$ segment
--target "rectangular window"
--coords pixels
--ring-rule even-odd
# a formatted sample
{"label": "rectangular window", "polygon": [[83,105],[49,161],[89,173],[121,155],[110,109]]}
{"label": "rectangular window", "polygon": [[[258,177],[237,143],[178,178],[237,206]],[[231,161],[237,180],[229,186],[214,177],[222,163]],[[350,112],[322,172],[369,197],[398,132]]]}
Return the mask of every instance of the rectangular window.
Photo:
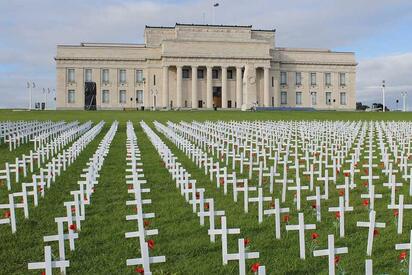
{"label": "rectangular window", "polygon": [[138,69],[137,71],[136,69],[136,82],[141,83],[139,82],[143,82],[143,71]]}
{"label": "rectangular window", "polygon": [[142,104],[143,102],[143,97],[144,99],[143,94],[143,90],[137,90],[136,95],[136,102]]}
{"label": "rectangular window", "polygon": [[281,85],[287,85],[287,72],[281,72]]}
{"label": "rectangular window", "polygon": [[109,69],[103,69],[102,72],[102,82],[104,83],[108,83],[109,81]]}
{"label": "rectangular window", "polygon": [[346,84],[346,74],[344,73],[340,73],[339,76],[340,82],[340,86],[345,86]]}
{"label": "rectangular window", "polygon": [[119,72],[119,82],[122,83],[126,83],[126,70],[124,69],[120,69]]}
{"label": "rectangular window", "polygon": [[68,90],[68,103],[75,103],[75,90]]}
{"label": "rectangular window", "polygon": [[301,85],[301,80],[302,80],[301,76],[301,72],[296,72],[295,76],[296,80],[296,84],[297,86]]}
{"label": "rectangular window", "polygon": [[228,108],[232,108],[232,102],[230,99],[227,104]]}
{"label": "rectangular window", "polygon": [[219,71],[217,69],[213,69],[212,72],[212,79],[219,79]]}
{"label": "rectangular window", "polygon": [[287,92],[281,92],[281,104],[287,104]]}
{"label": "rectangular window", "polygon": [[75,70],[73,69],[68,69],[67,72],[67,80],[69,83],[74,82],[75,82]]}
{"label": "rectangular window", "polygon": [[341,92],[340,95],[340,104],[343,105],[347,105],[347,99],[346,94],[345,92]]}
{"label": "rectangular window", "polygon": [[189,69],[183,69],[182,72],[182,78],[185,79],[189,79],[190,78],[189,73]]}
{"label": "rectangular window", "polygon": [[232,80],[233,78],[233,70],[228,70],[227,73],[227,79],[228,79]]}
{"label": "rectangular window", "polygon": [[110,97],[109,90],[103,90],[102,93],[102,103],[109,103],[110,99]]}
{"label": "rectangular window", "polygon": [[274,77],[272,77],[271,80],[271,86],[274,87]]}
{"label": "rectangular window", "polygon": [[310,75],[311,85],[314,86],[316,85],[316,73],[310,73]]}
{"label": "rectangular window", "polygon": [[202,69],[198,69],[197,74],[198,79],[204,79],[204,70]]}
{"label": "rectangular window", "polygon": [[119,103],[121,104],[125,104],[126,102],[126,90],[120,90],[119,93]]}
{"label": "rectangular window", "polygon": [[326,98],[325,96],[326,101],[326,105],[331,105],[332,101],[332,93],[330,92],[326,92]]}
{"label": "rectangular window", "polygon": [[331,86],[331,73],[325,73],[325,85],[327,86]]}
{"label": "rectangular window", "polygon": [[85,82],[92,82],[92,69],[85,69],[85,77],[84,75],[85,79]]}
{"label": "rectangular window", "polygon": [[302,103],[302,92],[296,92],[296,105],[301,105]]}
{"label": "rectangular window", "polygon": [[311,92],[311,104],[313,105],[317,105],[317,93],[315,92]]}
{"label": "rectangular window", "polygon": [[153,75],[153,85],[156,86],[156,75]]}

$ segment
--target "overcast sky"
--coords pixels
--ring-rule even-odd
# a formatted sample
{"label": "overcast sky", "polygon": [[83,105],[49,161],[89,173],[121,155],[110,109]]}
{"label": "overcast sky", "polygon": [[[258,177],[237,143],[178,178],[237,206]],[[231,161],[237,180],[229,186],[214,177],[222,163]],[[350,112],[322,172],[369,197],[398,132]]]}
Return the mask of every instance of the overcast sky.
{"label": "overcast sky", "polygon": [[396,99],[401,99],[400,92],[407,91],[409,95],[408,109],[412,110],[412,0],[290,0],[286,1],[264,0],[189,0],[162,1],[130,0],[0,0],[0,108],[9,107],[23,107],[28,105],[28,92],[25,84],[29,80],[36,82],[35,97],[42,98],[42,87],[55,88],[55,62],[56,44],[78,44],[82,42],[124,42],[139,43],[143,42],[144,25],[164,25],[171,26],[177,23],[212,23],[212,5],[217,2],[221,5],[215,9],[215,24],[251,25],[255,28],[276,28],[277,47],[310,47],[329,48],[334,50],[355,52],[359,63],[357,70],[357,100],[367,103],[381,102],[380,84],[383,78],[387,83],[387,101],[390,107],[396,107]]}

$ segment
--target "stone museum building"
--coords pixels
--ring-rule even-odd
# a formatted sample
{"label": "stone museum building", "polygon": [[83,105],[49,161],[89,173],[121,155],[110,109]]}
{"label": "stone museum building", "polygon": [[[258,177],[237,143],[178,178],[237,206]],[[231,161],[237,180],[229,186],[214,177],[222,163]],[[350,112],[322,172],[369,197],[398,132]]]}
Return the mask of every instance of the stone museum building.
{"label": "stone museum building", "polygon": [[90,43],[82,43],[78,45],[58,45],[56,58],[57,94],[57,109],[121,109],[125,108],[188,109],[234,108],[245,109],[254,106],[264,107],[311,108],[322,110],[354,110],[356,98],[356,65],[355,54],[350,52],[336,52],[326,49],[282,48],[276,47],[276,30],[256,30],[248,26],[177,24],[172,27],[160,27],[146,26],[144,33],[144,44]]}

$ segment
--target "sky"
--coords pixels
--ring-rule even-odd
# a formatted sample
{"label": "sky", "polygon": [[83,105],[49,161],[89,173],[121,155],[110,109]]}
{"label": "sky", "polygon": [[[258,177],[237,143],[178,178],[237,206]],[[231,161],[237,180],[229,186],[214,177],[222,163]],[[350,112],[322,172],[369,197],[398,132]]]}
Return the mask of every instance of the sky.
{"label": "sky", "polygon": [[[82,42],[110,42],[143,43],[144,25],[155,25],[172,26],[176,23],[192,23],[252,25],[257,29],[276,29],[276,46],[283,47],[328,48],[333,50],[355,52],[358,64],[356,96],[358,101],[368,104],[382,101],[381,83],[384,78],[387,84],[386,93],[386,101],[390,108],[401,107],[402,101],[401,92],[408,92],[407,100],[408,110],[412,110],[412,0],[256,0],[166,0],[160,1],[130,0],[0,0],[0,108],[21,107],[28,106],[28,97],[27,81],[33,82],[37,85],[33,90],[33,101],[43,100],[43,88],[55,89],[55,64],[56,44],[78,44]],[[50,95],[47,104],[52,105],[54,96]],[[213,3],[219,3],[219,7],[213,8]]]}

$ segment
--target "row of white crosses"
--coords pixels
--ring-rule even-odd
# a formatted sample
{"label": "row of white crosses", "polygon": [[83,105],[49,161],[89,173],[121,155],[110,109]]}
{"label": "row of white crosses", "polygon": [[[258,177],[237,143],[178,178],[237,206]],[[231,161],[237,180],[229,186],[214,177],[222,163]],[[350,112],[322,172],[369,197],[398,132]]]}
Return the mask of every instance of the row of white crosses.
{"label": "row of white crosses", "polygon": [[29,154],[24,154],[20,157],[16,157],[14,163],[6,162],[4,170],[0,170],[0,182],[5,182],[9,191],[12,189],[12,174],[14,173],[15,176],[14,183],[20,183],[22,177],[27,177],[28,173],[33,173],[35,169],[45,168],[41,165],[54,156],[66,146],[91,128],[92,123],[89,121],[79,126],[73,124],[63,132],[56,136],[47,143],[40,147],[34,150],[30,150]]}
{"label": "row of white crosses", "polygon": [[[59,268],[61,274],[66,274],[66,269],[70,266],[70,262],[66,257],[66,246],[65,242],[68,241],[70,251],[75,251],[75,242],[79,237],[79,233],[81,229],[81,222],[86,219],[86,205],[91,205],[91,198],[95,190],[94,186],[98,184],[99,172],[103,165],[113,139],[117,131],[119,122],[115,121],[103,138],[95,152],[89,160],[86,167],[81,175],[82,180],[78,182],[80,188],[69,193],[74,196],[72,201],[63,202],[66,209],[66,216],[60,217],[56,217],[55,221],[57,225],[57,234],[43,237],[44,243],[57,242],[58,246],[59,254],[57,258],[53,259],[53,255],[50,246],[44,246],[45,253],[43,262],[28,263],[28,270],[37,269],[45,270],[45,275],[51,275],[54,268]],[[65,233],[64,227],[67,227],[68,233]]]}
{"label": "row of white crosses", "polygon": [[28,143],[32,139],[37,136],[46,132],[62,127],[66,123],[63,121],[54,122],[48,121],[43,122],[33,123],[28,122],[28,125],[24,126],[20,126],[15,128],[10,128],[5,132],[4,137],[4,142],[9,144],[9,150],[11,151],[22,145]]}
{"label": "row of white crosses", "polygon": [[86,147],[100,132],[104,126],[104,122],[102,121],[91,129],[87,124],[85,129],[89,129],[67,149],[54,158],[46,165],[47,169],[40,169],[40,173],[37,175],[32,175],[32,183],[22,183],[22,191],[18,192],[10,193],[8,197],[8,202],[4,204],[0,204],[0,209],[5,209],[5,215],[9,222],[3,222],[11,225],[12,233],[16,233],[16,209],[23,209],[24,215],[27,220],[29,217],[29,197],[33,196],[33,203],[36,208],[39,202],[39,196],[44,197],[46,189],[50,188],[52,183],[56,182],[56,176],[58,176],[72,164]]}
{"label": "row of white crosses", "polygon": [[[190,175],[173,154],[169,148],[149,126],[142,121],[141,126],[161,157],[165,165],[172,177],[176,182],[176,186],[184,197],[187,202],[192,205],[193,211],[199,217],[201,226],[203,226],[205,217],[209,217],[209,228],[208,232],[211,242],[215,242],[215,235],[221,235],[222,247],[222,257],[224,266],[231,260],[239,262],[239,274],[243,275],[247,274],[246,264],[246,260],[258,258],[259,252],[249,252],[245,250],[245,243],[244,239],[238,239],[238,253],[228,253],[228,234],[240,234],[240,229],[236,228],[227,228],[227,221],[224,211],[215,210],[214,200],[205,198],[204,195],[205,189],[196,187],[196,180],[190,179]],[[154,124],[157,130],[167,136],[172,133],[163,125],[155,121]],[[221,215],[221,229],[215,227],[215,218]],[[259,266],[257,274],[264,275],[266,271],[264,266]]]}
{"label": "row of white crosses", "polygon": [[61,134],[79,125],[79,121],[74,121],[69,123],[61,125],[61,126],[53,128],[38,135],[32,138],[30,141],[33,142],[34,148],[34,150],[45,145],[51,141],[55,139]]}
{"label": "row of white crosses", "polygon": [[[344,216],[346,211],[352,211],[353,207],[350,206],[349,191],[355,189],[354,175],[358,172],[357,165],[360,159],[362,146],[365,139],[368,147],[366,158],[367,162],[364,166],[367,170],[367,175],[361,178],[367,180],[368,186],[368,193],[360,197],[369,199],[369,209],[374,210],[374,201],[378,198],[382,198],[382,194],[376,194],[373,181],[380,178],[373,174],[372,168],[377,166],[372,161],[374,157],[373,150],[372,138],[374,134],[372,125],[368,124],[363,127],[359,137],[360,141],[355,146],[354,153],[349,154],[350,169],[343,172],[350,174],[345,179],[345,184],[335,186],[339,189],[345,189],[344,196],[339,198],[339,206],[329,208],[329,212],[337,212],[339,219],[339,227],[340,237],[344,237],[345,233],[344,226],[345,221]],[[382,158],[387,161],[382,161],[386,169],[383,171],[388,174],[389,183],[383,184],[391,189],[391,202],[388,208],[393,209],[403,209],[399,212],[398,225],[398,232],[402,232],[403,210],[404,209],[409,209],[410,205],[403,206],[403,196],[399,198],[399,204],[395,205],[395,187],[402,186],[402,183],[396,183],[394,173],[398,172],[392,168],[392,164],[389,160],[389,155],[384,152]],[[316,188],[316,195],[307,199],[316,200],[317,220],[321,221],[320,212],[320,199],[328,199],[328,180],[336,181],[336,174],[332,177],[328,177],[328,170],[324,170],[324,176],[317,178],[325,182],[325,194],[321,196],[319,187]],[[181,137],[186,137],[193,142],[214,149],[220,147],[216,145],[208,145],[205,136],[201,136],[189,135],[189,132],[183,130],[172,123],[168,123],[169,127],[181,134]],[[374,228],[384,227],[384,223],[376,223],[371,217],[369,222],[359,222],[359,226],[365,226],[369,227],[367,252],[368,256],[372,253],[373,235]],[[408,170],[407,159],[410,159],[410,142],[405,146],[407,153],[401,152],[401,164],[406,174],[402,177],[412,182],[412,171]],[[313,185],[313,167],[309,173],[311,181],[311,188]],[[261,179],[262,169],[259,169],[259,184],[261,184]],[[335,174],[337,166],[335,161],[332,166]],[[212,163],[209,158],[203,156],[203,160]],[[213,165],[219,167],[219,162]],[[298,199],[296,198],[297,207],[299,204]],[[173,137],[173,134],[169,134],[168,137]],[[366,266],[370,266],[369,260]],[[209,142],[216,142],[214,139]],[[299,189],[298,184],[295,188]],[[317,164],[321,165],[322,161]],[[216,124],[212,127],[216,128]],[[189,125],[183,122],[184,125]],[[341,163],[344,162],[342,158]],[[226,169],[224,167],[219,169]],[[262,166],[260,161],[259,165]]]}
{"label": "row of white crosses", "polygon": [[127,124],[127,137],[126,144],[127,154],[126,158],[127,164],[126,173],[126,183],[128,186],[128,192],[134,196],[133,200],[127,200],[126,205],[135,207],[136,215],[130,215],[126,216],[126,220],[131,221],[136,221],[137,231],[129,232],[124,233],[126,238],[138,238],[141,256],[140,258],[127,259],[126,264],[129,266],[142,265],[144,274],[148,275],[152,274],[150,265],[154,263],[162,263],[166,261],[165,256],[149,256],[149,241],[153,240],[146,240],[147,237],[159,234],[157,229],[146,230],[145,219],[154,218],[156,214],[152,213],[143,213],[143,206],[151,203],[151,199],[143,199],[142,195],[150,192],[150,188],[144,188],[144,184],[148,182],[144,178],[143,165],[134,128],[132,122],[128,121]]}

